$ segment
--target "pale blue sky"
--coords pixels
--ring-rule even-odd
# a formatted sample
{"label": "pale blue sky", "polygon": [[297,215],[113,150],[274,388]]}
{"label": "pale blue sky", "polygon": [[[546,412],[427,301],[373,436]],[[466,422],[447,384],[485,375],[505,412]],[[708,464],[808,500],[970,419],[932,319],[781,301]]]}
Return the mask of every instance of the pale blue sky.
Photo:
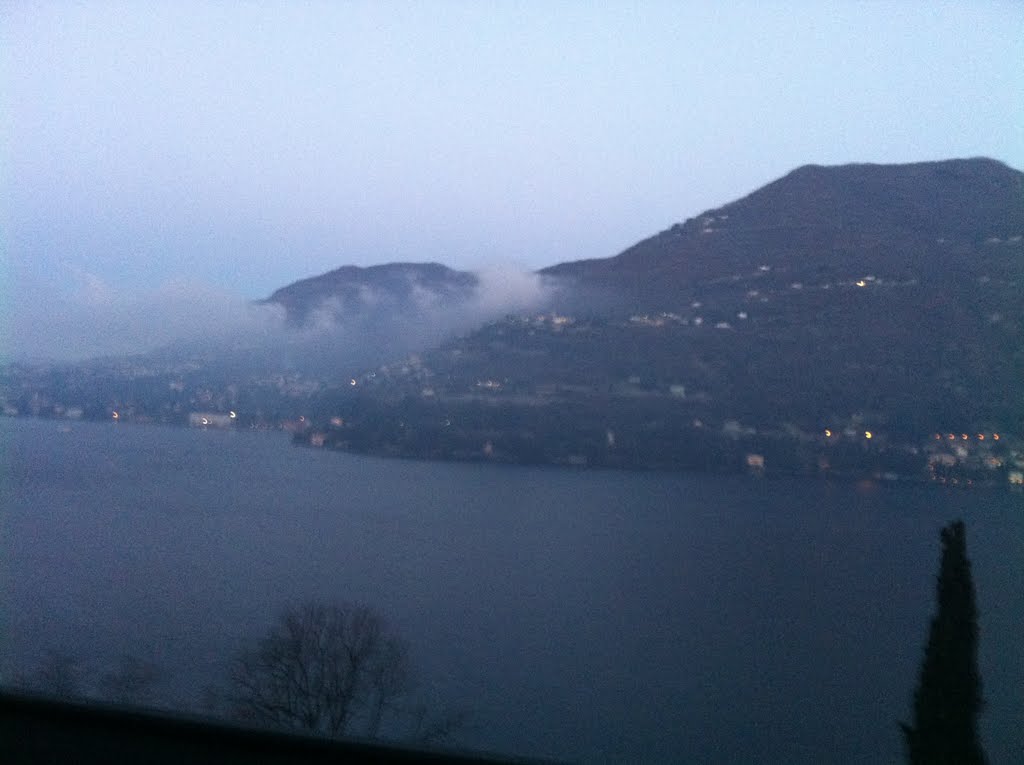
{"label": "pale blue sky", "polygon": [[803,163],[908,162],[985,154],[1024,169],[1024,4],[1018,2],[558,3],[425,2],[410,3],[11,3],[0,6],[3,124],[1,210],[8,284],[73,289],[147,290],[180,278],[246,297],[261,297],[277,286],[348,263],[437,260],[458,267],[510,262],[530,269],[577,258],[608,256],[674,223],[740,196]]}

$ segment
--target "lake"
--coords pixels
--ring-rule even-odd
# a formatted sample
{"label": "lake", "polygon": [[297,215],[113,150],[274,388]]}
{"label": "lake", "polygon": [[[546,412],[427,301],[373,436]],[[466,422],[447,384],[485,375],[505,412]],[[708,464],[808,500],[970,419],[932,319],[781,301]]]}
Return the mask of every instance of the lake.
{"label": "lake", "polygon": [[366,601],[387,616],[409,642],[426,697],[473,713],[457,745],[512,755],[594,762],[887,763],[903,761],[898,719],[907,719],[934,599],[941,525],[959,516],[965,519],[980,612],[980,665],[987,703],[981,734],[992,763],[1020,761],[1024,738],[1024,497],[1007,492],[945,489],[931,485],[849,483],[393,461],[292,447],[283,433],[204,431],[149,426],[0,419],[2,535],[2,630],[0,668],[7,679],[31,666],[46,647],[74,652],[96,668],[127,651],[156,661],[167,671],[166,704],[197,709],[203,688],[243,642],[260,635],[283,605],[312,598]]}

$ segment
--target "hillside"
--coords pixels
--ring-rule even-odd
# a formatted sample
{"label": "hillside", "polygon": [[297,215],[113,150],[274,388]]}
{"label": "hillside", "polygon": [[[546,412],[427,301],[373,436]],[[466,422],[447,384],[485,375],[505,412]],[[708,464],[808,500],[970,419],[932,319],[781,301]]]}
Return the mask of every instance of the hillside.
{"label": "hillside", "polygon": [[395,263],[365,268],[349,266],[278,289],[265,302],[284,307],[289,327],[241,338],[232,345],[64,366],[13,365],[0,371],[0,404],[9,413],[185,423],[192,412],[236,412],[238,424],[296,429],[307,443],[387,455],[644,468],[732,470],[767,464],[769,472],[950,477],[950,470],[982,482],[1008,477],[1024,456],[1024,174],[990,159],[894,165],[804,166],[735,202],[685,220],[611,258],[559,264],[541,271],[544,301],[501,318],[478,276],[436,264]]}
{"label": "hillside", "polygon": [[545,269],[542,273],[571,280],[582,286],[604,289],[620,303],[631,302],[640,308],[658,307],[693,286],[755,273],[765,264],[772,269],[760,281],[775,286],[840,278],[857,273],[884,273],[895,280],[977,276],[1016,278],[1021,272],[1021,255],[1012,238],[1024,232],[1024,174],[988,158],[899,165],[804,166],[737,201],[703,213],[640,242],[612,258],[564,263]]}
{"label": "hillside", "polygon": [[381,311],[413,314],[440,304],[449,307],[456,306],[471,297],[478,280],[472,273],[456,271],[436,263],[390,263],[369,267],[345,266],[321,275],[301,280],[279,289],[263,302],[284,306],[290,321],[302,325],[319,311],[334,319],[341,320],[358,313]]}
{"label": "hillside", "polygon": [[[802,472],[820,463],[823,431],[845,433],[856,459],[891,451],[878,465],[917,453],[937,434],[1024,433],[1024,300],[1024,175],[989,159],[892,166],[804,167],[731,204],[681,223],[609,259],[560,264],[541,273],[577,289],[546,315],[510,317],[409,361],[365,374],[355,389],[339,390],[320,399],[324,410],[345,411],[351,422],[334,440],[351,448],[421,456],[503,457],[511,460],[642,466],[693,466],[705,460],[734,462],[746,452],[775,452]],[[872,444],[857,442],[870,430]],[[708,457],[718,449],[730,457]]]}

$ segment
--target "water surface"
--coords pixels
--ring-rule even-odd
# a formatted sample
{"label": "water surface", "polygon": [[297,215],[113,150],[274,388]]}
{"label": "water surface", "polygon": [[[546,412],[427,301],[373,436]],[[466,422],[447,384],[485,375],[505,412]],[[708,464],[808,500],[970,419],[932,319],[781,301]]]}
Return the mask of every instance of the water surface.
{"label": "water surface", "polygon": [[1024,747],[1021,718],[1024,707],[1024,501],[1006,492],[946,490],[928,485],[880,485],[393,461],[293,448],[281,433],[201,431],[125,425],[2,420],[2,665],[7,677],[33,663],[44,646],[73,651],[99,667],[125,651],[151,658],[168,670],[167,702],[182,708],[194,706],[233,650],[262,631],[282,605],[311,598],[367,601],[388,616],[410,642],[427,696],[474,713],[458,743],[508,754],[586,761],[857,763],[896,763],[903,757],[897,720],[906,718],[933,603],[939,527],[957,516],[965,518],[981,613],[981,667],[988,706],[981,728],[992,762],[1012,762]]}

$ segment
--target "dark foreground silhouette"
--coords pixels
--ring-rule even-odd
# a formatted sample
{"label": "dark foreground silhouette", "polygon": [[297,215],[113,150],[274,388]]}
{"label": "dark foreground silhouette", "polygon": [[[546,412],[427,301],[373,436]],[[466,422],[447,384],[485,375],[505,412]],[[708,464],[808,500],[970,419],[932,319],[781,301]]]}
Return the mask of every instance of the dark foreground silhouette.
{"label": "dark foreground silhouette", "polygon": [[268,765],[301,765],[319,763],[507,763],[513,760],[427,748],[407,748],[357,740],[341,740],[265,730],[254,730],[209,720],[93,703],[53,699],[5,690],[0,692],[0,761],[13,764],[68,763],[107,765],[111,763],[150,763],[154,765],[185,763],[226,765],[256,763]]}
{"label": "dark foreground silhouette", "polygon": [[965,528],[961,520],[941,529],[942,554],[937,584],[937,610],[931,624],[918,684],[914,696],[913,724],[901,724],[906,744],[907,762],[911,765],[982,765],[986,760],[978,735],[977,720],[983,706],[981,678],[977,667],[978,626],[974,584],[972,580],[970,562],[967,558]]}

